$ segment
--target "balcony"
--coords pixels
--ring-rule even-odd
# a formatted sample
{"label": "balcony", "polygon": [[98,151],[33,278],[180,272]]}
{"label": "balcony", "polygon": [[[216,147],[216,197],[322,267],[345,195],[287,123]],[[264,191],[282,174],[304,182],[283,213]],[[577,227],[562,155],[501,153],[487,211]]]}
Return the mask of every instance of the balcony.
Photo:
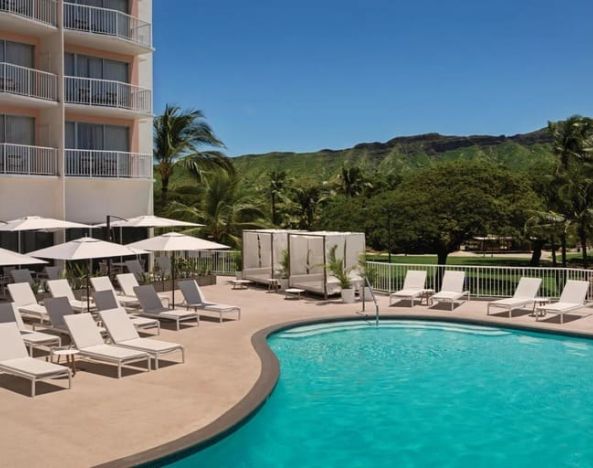
{"label": "balcony", "polygon": [[100,178],[118,178],[153,179],[152,168],[152,155],[115,151],[72,149],[65,150],[66,160],[65,164],[66,170],[66,176],[73,177]]}
{"label": "balcony", "polygon": [[43,34],[55,30],[57,23],[57,8],[55,0],[0,0],[0,30],[21,33],[28,32]]}
{"label": "balcony", "polygon": [[57,76],[53,74],[4,62],[0,62],[0,90],[2,102],[7,103],[25,105],[29,107],[44,107],[57,105]]}
{"label": "balcony", "polygon": [[65,78],[65,103],[77,106],[89,106],[87,111],[98,115],[119,117],[136,117],[141,114],[147,117],[151,116],[152,102],[151,90],[126,83],[117,81],[78,77],[66,77]]}
{"label": "balcony", "polygon": [[46,176],[55,176],[58,174],[57,169],[57,157],[58,151],[54,148],[43,147],[5,143],[0,143],[0,174],[17,175]]}
{"label": "balcony", "polygon": [[66,39],[73,39],[78,44],[100,49],[117,50],[122,53],[131,54],[140,54],[152,51],[152,37],[151,24],[117,10],[76,4],[64,2],[64,26]]}

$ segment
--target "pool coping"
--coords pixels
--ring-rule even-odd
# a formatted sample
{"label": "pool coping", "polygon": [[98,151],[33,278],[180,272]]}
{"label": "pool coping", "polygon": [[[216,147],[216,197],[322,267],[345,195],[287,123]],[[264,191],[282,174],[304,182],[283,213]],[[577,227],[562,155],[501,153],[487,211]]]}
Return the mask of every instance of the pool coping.
{"label": "pool coping", "polygon": [[[332,317],[303,319],[276,324],[262,329],[254,333],[251,338],[251,343],[261,362],[261,372],[255,383],[244,398],[212,422],[203,427],[174,440],[141,452],[107,462],[96,466],[102,468],[111,468],[143,465],[148,466],[158,466],[158,461],[167,458],[174,460],[177,454],[180,458],[188,451],[209,446],[233,432],[252,418],[265,403],[272,393],[280,377],[280,365],[278,359],[268,344],[267,339],[272,335],[287,329],[308,325],[348,321],[374,321],[374,317],[364,316],[341,315]],[[517,323],[502,323],[476,318],[448,316],[429,316],[418,314],[403,313],[381,317],[381,321],[392,320],[412,320],[471,324],[495,328],[502,328],[589,339],[593,339],[593,332],[584,332],[573,330],[560,330],[540,327],[536,325]]]}

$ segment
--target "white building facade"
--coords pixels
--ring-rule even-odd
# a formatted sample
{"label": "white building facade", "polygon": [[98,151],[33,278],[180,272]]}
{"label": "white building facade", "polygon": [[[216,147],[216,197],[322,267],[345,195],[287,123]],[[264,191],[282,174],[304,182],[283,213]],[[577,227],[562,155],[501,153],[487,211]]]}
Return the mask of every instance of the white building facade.
{"label": "white building facade", "polygon": [[39,215],[85,223],[103,223],[107,214],[127,218],[153,213],[152,136],[152,84],[153,76],[152,53],[152,0],[1,0],[0,5],[0,221],[31,215]]}

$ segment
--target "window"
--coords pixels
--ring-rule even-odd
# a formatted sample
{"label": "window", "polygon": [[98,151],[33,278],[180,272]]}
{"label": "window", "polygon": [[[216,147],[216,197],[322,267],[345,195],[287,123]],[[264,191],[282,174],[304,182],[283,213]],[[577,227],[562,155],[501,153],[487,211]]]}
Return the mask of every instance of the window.
{"label": "window", "polygon": [[91,6],[94,7],[111,9],[119,11],[128,14],[130,10],[129,7],[129,0],[70,0],[69,3],[73,3],[81,5]]}
{"label": "window", "polygon": [[35,119],[32,117],[0,114],[0,143],[9,143],[23,145],[35,145]]}
{"label": "window", "polygon": [[113,151],[129,152],[129,128],[124,126],[104,125],[70,121],[66,123],[66,147],[70,149],[100,150]]}
{"label": "window", "polygon": [[29,68],[34,68],[34,46],[32,45],[14,42],[10,41],[0,40],[0,62],[4,62]]}
{"label": "window", "polygon": [[129,63],[78,54],[65,53],[65,75],[68,76],[80,77],[118,81],[122,82],[129,83]]}

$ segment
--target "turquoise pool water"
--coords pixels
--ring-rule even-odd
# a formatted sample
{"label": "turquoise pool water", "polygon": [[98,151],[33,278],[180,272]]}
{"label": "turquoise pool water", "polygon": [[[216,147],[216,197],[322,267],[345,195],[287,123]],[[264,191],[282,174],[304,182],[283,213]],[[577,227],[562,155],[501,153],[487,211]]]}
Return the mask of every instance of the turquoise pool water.
{"label": "turquoise pool water", "polygon": [[593,466],[593,343],[588,340],[465,325],[411,321],[392,321],[378,327],[352,322],[302,327],[285,331],[271,337],[269,342],[281,363],[281,378],[270,399],[252,419],[233,433],[215,444],[169,464],[178,467],[374,467]]}

